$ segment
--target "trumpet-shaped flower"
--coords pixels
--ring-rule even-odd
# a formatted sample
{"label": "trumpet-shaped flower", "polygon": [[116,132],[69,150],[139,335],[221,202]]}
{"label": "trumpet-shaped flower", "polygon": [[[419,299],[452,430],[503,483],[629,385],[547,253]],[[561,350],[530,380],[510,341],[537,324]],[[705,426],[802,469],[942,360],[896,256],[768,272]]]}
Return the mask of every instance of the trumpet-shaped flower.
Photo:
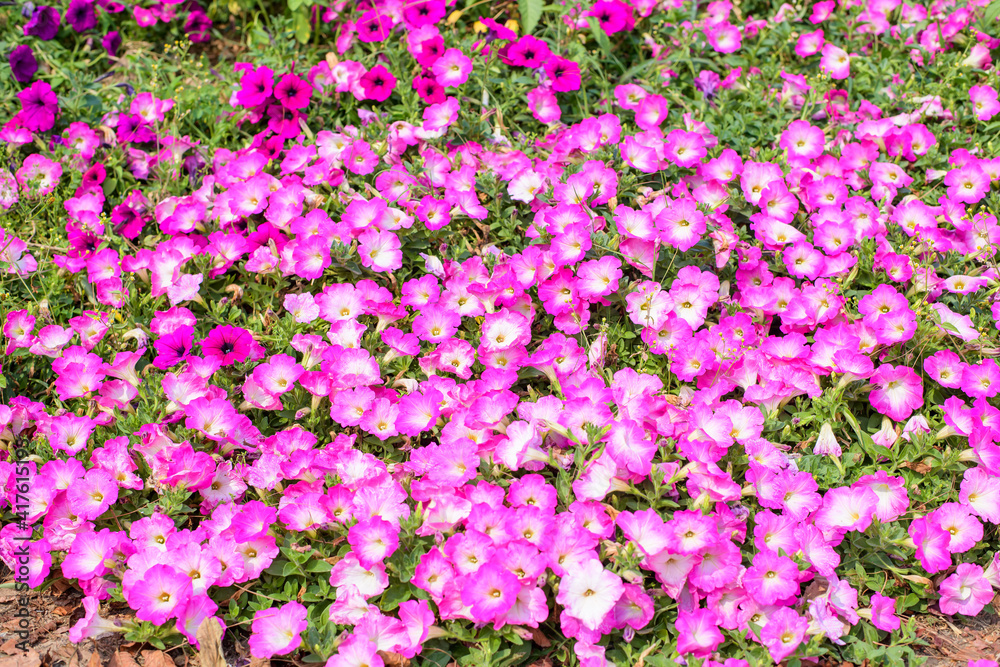
{"label": "trumpet-shaped flower", "polygon": [[251,628],[252,632],[249,642],[251,653],[257,659],[268,659],[276,655],[283,655],[293,652],[301,643],[301,633],[307,628],[307,608],[298,602],[289,602],[279,608],[264,609],[256,612]]}

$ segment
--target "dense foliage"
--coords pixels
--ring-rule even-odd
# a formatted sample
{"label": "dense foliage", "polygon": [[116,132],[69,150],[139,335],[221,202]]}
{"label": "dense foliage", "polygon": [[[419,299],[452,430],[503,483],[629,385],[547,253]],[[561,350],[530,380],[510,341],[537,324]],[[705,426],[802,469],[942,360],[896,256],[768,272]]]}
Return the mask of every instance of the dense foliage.
{"label": "dense foliage", "polygon": [[978,615],[1000,589],[1000,335],[998,96],[992,57],[1000,51],[999,2],[825,0],[814,4],[605,0],[561,3],[410,0],[247,2],[71,0],[65,5],[0,2],[0,49],[11,65],[0,76],[0,298],[3,356],[0,384],[1,557],[33,589],[65,577],[86,594],[73,642],[114,632],[161,647],[198,642],[206,623],[246,636],[256,658],[294,654],[330,666],[530,664],[759,666],[825,656],[916,665],[914,614]]}

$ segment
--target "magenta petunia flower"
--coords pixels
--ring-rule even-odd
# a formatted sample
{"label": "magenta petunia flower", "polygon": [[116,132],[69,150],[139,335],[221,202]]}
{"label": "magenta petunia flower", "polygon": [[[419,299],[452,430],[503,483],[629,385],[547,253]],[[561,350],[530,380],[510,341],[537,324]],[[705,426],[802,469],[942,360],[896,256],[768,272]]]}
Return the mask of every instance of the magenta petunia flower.
{"label": "magenta petunia flower", "polygon": [[247,108],[255,108],[265,104],[272,93],[274,84],[273,79],[273,71],[266,67],[262,66],[244,73],[240,81],[241,88],[236,95],[236,102]]}
{"label": "magenta petunia flower", "polygon": [[205,339],[201,341],[201,348],[204,355],[217,358],[223,366],[246,361],[257,345],[249,331],[230,325],[221,325],[214,328]]}
{"label": "magenta petunia flower", "polygon": [[955,201],[974,204],[982,200],[990,189],[990,176],[973,160],[956,169],[949,171],[943,181],[948,187],[948,196]]}
{"label": "magenta petunia flower", "polygon": [[81,643],[86,639],[98,639],[108,634],[125,631],[120,621],[104,619],[99,615],[100,609],[100,599],[89,595],[84,598],[83,603],[85,614],[69,631],[68,637],[72,643]]}
{"label": "magenta petunia flower", "polygon": [[369,228],[360,234],[358,238],[358,251],[362,265],[377,272],[389,272],[401,268],[403,255],[401,249],[401,244],[398,236],[392,232]]}
{"label": "magenta petunia flower", "polygon": [[916,547],[916,556],[924,570],[932,574],[948,568],[952,563],[949,547],[951,534],[941,527],[938,517],[933,514],[913,520],[908,528],[908,533]]}
{"label": "magenta petunia flower", "polygon": [[363,568],[370,569],[376,565],[381,563],[395,552],[399,544],[398,531],[387,521],[378,517],[373,517],[352,526],[348,534],[348,541]]}
{"label": "magenta petunia flower", "polygon": [[778,603],[797,594],[800,588],[798,579],[799,575],[798,569],[794,561],[771,551],[761,551],[753,557],[753,564],[744,575],[744,584],[752,598],[761,604],[768,605]]}
{"label": "magenta petunia flower", "polygon": [[550,90],[539,87],[528,92],[527,99],[529,108],[537,121],[547,124],[557,122],[561,116],[561,109],[554,93]]}
{"label": "magenta petunia flower", "polygon": [[823,46],[820,64],[820,68],[828,74],[832,79],[837,80],[846,79],[850,74],[850,55],[844,50],[831,43],[827,43]]}
{"label": "magenta petunia flower", "polygon": [[551,82],[551,89],[557,92],[569,92],[579,90],[581,85],[580,65],[574,61],[558,57],[552,57],[544,64],[544,69]]}
{"label": "magenta petunia flower", "polygon": [[283,76],[279,82],[274,88],[273,93],[283,107],[287,109],[296,110],[305,108],[309,103],[313,90],[310,84],[294,74],[288,73]]}
{"label": "magenta petunia flower", "polygon": [[733,53],[741,48],[742,36],[739,28],[726,22],[705,28],[706,37],[709,43],[715,51],[725,54]]}
{"label": "magenta petunia flower", "polygon": [[975,114],[978,120],[983,121],[988,121],[994,116],[1000,112],[1000,101],[998,101],[998,95],[996,90],[987,84],[983,86],[971,86],[969,92],[970,98],[973,104]]}
{"label": "magenta petunia flower", "polygon": [[530,35],[524,35],[518,41],[513,43],[507,48],[506,59],[512,66],[525,67],[533,69],[541,67],[551,56],[551,52],[548,46],[544,41]]}
{"label": "magenta petunia flower", "polygon": [[437,83],[446,88],[460,86],[466,82],[473,69],[473,64],[471,59],[463,53],[461,49],[454,48],[446,50],[434,63],[432,69]]}
{"label": "magenta petunia flower", "polygon": [[361,77],[360,83],[365,95],[364,99],[379,102],[383,102],[390,97],[395,87],[397,80],[388,69],[381,65],[377,65]]}
{"label": "magenta petunia flower", "polygon": [[363,13],[356,25],[360,41],[365,42],[380,42],[386,39],[393,27],[393,23],[392,19],[385,10],[376,8]]}
{"label": "magenta petunia flower", "polygon": [[444,18],[447,12],[446,3],[442,0],[411,0],[405,4],[403,11],[404,22],[411,28],[414,29],[429,25],[434,25]]}
{"label": "magenta petunia flower", "polygon": [[430,104],[437,104],[445,101],[446,97],[445,89],[433,78],[424,76],[414,77],[412,84],[413,88],[425,103]]}
{"label": "magenta petunia flower", "polygon": [[633,29],[635,24],[633,7],[619,0],[598,0],[586,14],[597,19],[603,31],[609,35],[624,31],[629,31]]}
{"label": "magenta petunia flower", "polygon": [[723,641],[724,637],[719,630],[719,619],[716,613],[709,609],[695,609],[691,611],[680,611],[675,622],[678,634],[677,651],[683,655],[691,655],[697,658],[709,657]]}

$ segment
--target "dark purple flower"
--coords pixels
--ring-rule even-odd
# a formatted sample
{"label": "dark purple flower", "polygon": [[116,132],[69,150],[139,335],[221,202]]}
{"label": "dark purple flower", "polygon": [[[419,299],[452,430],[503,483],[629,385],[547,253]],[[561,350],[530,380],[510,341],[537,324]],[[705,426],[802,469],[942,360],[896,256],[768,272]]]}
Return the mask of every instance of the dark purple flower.
{"label": "dark purple flower", "polygon": [[187,171],[192,189],[196,189],[200,187],[202,180],[201,170],[206,166],[206,162],[199,154],[195,153],[187,156],[184,160],[183,167]]}
{"label": "dark purple flower", "polygon": [[701,70],[694,80],[694,84],[697,89],[702,92],[705,98],[711,98],[715,96],[721,80],[718,74],[710,70]]}
{"label": "dark purple flower", "polygon": [[58,31],[61,19],[60,13],[56,9],[46,6],[36,7],[30,19],[23,29],[24,36],[35,36],[42,40],[50,40],[54,38]]}
{"label": "dark purple flower", "polygon": [[54,126],[55,116],[58,111],[58,98],[48,83],[39,81],[17,94],[22,106],[20,117],[25,128],[34,132],[44,132],[49,130]]}
{"label": "dark purple flower", "polygon": [[97,18],[93,4],[93,0],[71,0],[65,16],[66,20],[76,32],[81,33],[96,27],[97,23]]}
{"label": "dark purple flower", "polygon": [[213,24],[207,14],[200,10],[194,10],[188,16],[186,20],[184,29],[190,41],[196,43],[209,41],[210,37],[209,31],[211,30]]}
{"label": "dark purple flower", "polygon": [[122,43],[122,39],[118,31],[110,31],[102,40],[102,44],[109,56],[116,57],[119,49]]}
{"label": "dark purple flower", "polygon": [[26,45],[20,45],[13,49],[9,57],[9,62],[14,78],[21,83],[29,83],[37,71],[38,65],[30,46]]}

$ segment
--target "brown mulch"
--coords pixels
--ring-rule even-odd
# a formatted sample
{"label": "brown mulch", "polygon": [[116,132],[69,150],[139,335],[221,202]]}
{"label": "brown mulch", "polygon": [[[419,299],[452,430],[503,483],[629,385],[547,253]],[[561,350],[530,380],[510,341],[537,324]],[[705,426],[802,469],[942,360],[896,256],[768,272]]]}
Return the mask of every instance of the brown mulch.
{"label": "brown mulch", "polygon": [[[15,646],[23,640],[17,634],[19,619],[14,616],[18,608],[18,598],[21,594],[9,588],[0,588],[0,667],[134,667],[121,653],[131,656],[121,635],[114,635],[95,641],[87,641],[75,646],[68,639],[68,631],[83,615],[82,594],[61,582],[57,582],[44,592],[30,592],[28,643],[31,648],[26,655]],[[170,658],[168,666],[161,662],[153,667],[185,667],[183,659],[179,665]]]}
{"label": "brown mulch", "polygon": [[[157,650],[147,644],[126,641],[120,633],[94,640],[87,640],[78,644],[71,643],[68,638],[69,629],[84,615],[81,592],[63,582],[58,582],[43,592],[32,592],[30,596],[28,639],[29,650],[27,655],[16,647],[22,640],[17,634],[19,619],[14,616],[17,609],[19,593],[9,588],[0,588],[0,667],[201,667],[198,655],[191,646],[178,647],[165,652]],[[249,656],[241,656],[232,646],[224,650],[227,664],[232,667],[243,667],[249,663]],[[102,616],[113,618],[131,616],[126,605],[102,605]]]}
{"label": "brown mulch", "polygon": [[930,658],[923,667],[966,667],[969,661],[986,659],[993,660],[1000,658],[1000,595],[976,617],[954,616],[945,616],[938,614],[929,614],[917,618],[917,635],[927,643],[917,652]]}

